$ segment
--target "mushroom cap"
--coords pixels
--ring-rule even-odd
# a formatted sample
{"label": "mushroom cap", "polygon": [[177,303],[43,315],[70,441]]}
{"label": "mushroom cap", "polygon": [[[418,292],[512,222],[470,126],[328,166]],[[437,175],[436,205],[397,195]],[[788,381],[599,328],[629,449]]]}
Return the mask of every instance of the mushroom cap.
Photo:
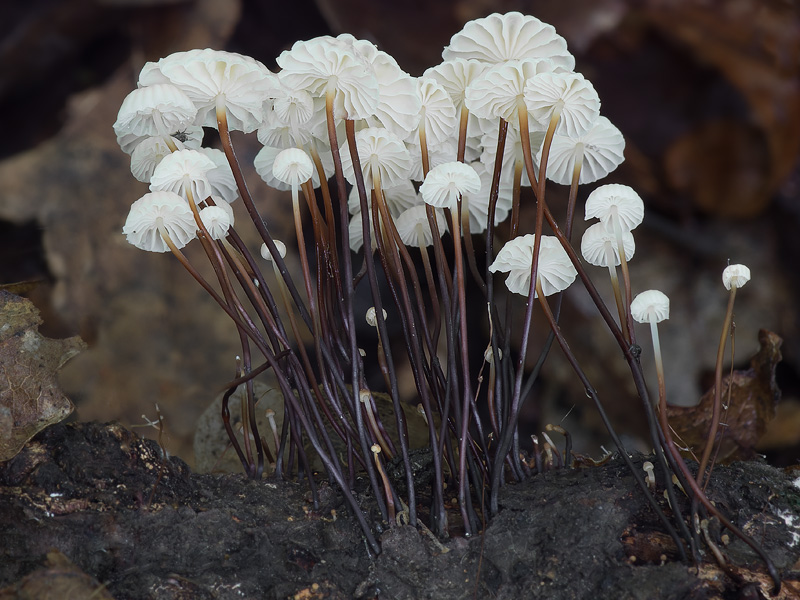
{"label": "mushroom cap", "polygon": [[[396,217],[405,210],[416,205],[422,204],[422,201],[414,187],[414,185],[410,179],[400,181],[397,185],[387,189],[383,189],[384,198],[388,209],[392,216]],[[351,190],[348,197],[348,209],[351,215],[358,213],[361,209],[360,200],[357,187],[354,186]],[[368,192],[367,197],[367,208],[371,207],[372,198],[372,194]]]}
{"label": "mushroom cap", "polygon": [[174,244],[179,248],[183,247],[196,236],[197,227],[191,210],[186,200],[177,194],[169,191],[154,191],[146,194],[134,202],[131,207],[122,231],[126,236],[128,242],[140,249],[153,252],[168,252],[169,248],[161,236],[159,229],[159,224],[163,226]]}
{"label": "mushroom cap", "polygon": [[[426,247],[433,244],[433,235],[427,217],[426,207],[424,204],[411,207],[401,213],[395,220],[395,225],[402,241],[406,246],[419,247]],[[440,209],[434,209],[435,219],[441,236],[447,230],[446,220]]]}
{"label": "mushroom cap", "polygon": [[329,87],[336,90],[335,105],[337,116],[353,119],[365,119],[374,114],[379,102],[379,88],[377,79],[373,70],[363,59],[347,39],[339,39],[328,36],[322,36],[310,40],[295,42],[290,50],[282,52],[275,61],[282,69],[282,79],[294,89],[304,89],[313,96],[324,96]]}
{"label": "mushroom cap", "polygon": [[[155,136],[145,138],[136,146],[131,155],[131,172],[138,181],[149,184],[155,168],[165,156],[169,155],[172,151],[166,143],[163,136]],[[184,149],[183,144],[175,140],[175,143],[178,149]]]}
{"label": "mushroom cap", "polygon": [[[469,214],[470,234],[479,234],[487,229],[489,205],[489,192],[491,188],[493,173],[493,165],[490,170],[485,164],[479,161],[469,163],[478,174],[481,182],[481,188],[476,192],[469,192],[462,195],[462,211],[466,210]],[[495,210],[494,226],[506,220],[511,210],[513,201],[513,183],[508,177],[501,178]]]}
{"label": "mushroom cap", "polygon": [[[446,162],[452,162],[457,156],[457,138],[454,136],[447,139],[442,143],[438,144],[427,143],[429,170]],[[422,151],[418,135],[405,139],[405,144],[411,157],[411,168],[409,172],[409,178],[414,181],[421,182],[424,180],[422,159]]]}
{"label": "mushroom cap", "polygon": [[[171,136],[176,142],[180,142],[188,149],[197,149],[201,146],[204,135],[203,128],[200,126],[191,125],[182,130],[174,132]],[[117,136],[117,142],[123,152],[130,155],[141,142],[151,136],[142,136],[131,133],[127,133]]]}
{"label": "mushroom cap", "polygon": [[423,73],[423,78],[433,78],[443,87],[450,97],[457,111],[461,110],[464,105],[465,92],[469,85],[489,68],[488,64],[472,59],[458,58],[444,61],[438,65],[429,68]]}
{"label": "mushroom cap", "polygon": [[473,193],[474,194],[479,192],[481,188],[481,178],[472,166],[459,162],[448,162],[431,169],[420,187],[420,193],[425,203],[438,208],[454,208],[460,195]]}
{"label": "mushroom cap", "polygon": [[599,97],[592,84],[579,73],[555,72],[540,72],[526,81],[524,96],[529,113],[546,129],[555,110],[560,107],[560,117],[555,131],[574,137],[587,132],[599,116],[600,106]]}
{"label": "mushroom cap", "polygon": [[[273,173],[273,165],[276,158],[284,149],[279,147],[265,146],[256,154],[254,161],[254,166],[257,173],[270,187],[282,191],[287,191],[291,189],[290,185],[276,178]],[[320,155],[323,164],[323,168],[328,172],[333,172],[332,159],[329,152]],[[315,167],[312,172],[312,184],[316,189],[320,186],[318,171]]]}
{"label": "mushroom cap", "polygon": [[[422,77],[418,79],[416,89],[420,103],[420,120],[424,122],[427,144],[432,145],[441,144],[456,137],[459,123],[459,117],[455,107],[449,95],[443,86],[434,79]],[[418,128],[407,137],[419,139]]]}
{"label": "mushroom cap", "polygon": [[[585,260],[595,266],[608,267],[608,250],[612,251],[614,266],[620,265],[620,259],[618,247],[615,235],[607,230],[603,223],[597,223],[586,229],[581,241],[581,252]],[[623,246],[627,262],[633,257],[635,250],[635,242],[632,233],[625,230],[622,234]]]}
{"label": "mushroom cap", "polygon": [[[288,101],[276,111],[274,106],[270,109],[265,109],[263,121],[257,131],[257,138],[262,145],[280,148],[300,147],[310,143],[313,137],[313,133],[325,120],[324,102],[312,98],[312,112],[311,119],[301,125],[297,123],[302,117],[301,113],[305,109],[298,103],[292,103]],[[303,90],[295,90],[287,93],[295,96],[308,93]],[[278,100],[274,103],[278,105]]]}
{"label": "mushroom cap", "polygon": [[162,83],[133,90],[123,101],[113,127],[118,137],[127,134],[146,136],[168,135],[192,125],[197,115],[197,109],[187,95],[177,87],[168,83]]}
{"label": "mushroom cap", "polygon": [[[281,258],[285,258],[287,249],[284,243],[280,240],[274,239],[273,241],[281,257]],[[268,247],[267,247],[266,243],[262,243],[260,247],[260,254],[265,260],[272,261],[273,259]]]}
{"label": "mushroom cap", "polygon": [[156,167],[151,178],[150,191],[172,191],[188,199],[187,188],[191,190],[195,203],[199,203],[214,193],[208,179],[208,172],[216,168],[214,161],[200,151],[183,149],[170,154],[162,159]]}
{"label": "mushroom cap", "polygon": [[585,220],[597,218],[613,231],[614,223],[618,222],[624,230],[633,230],[642,222],[644,214],[644,205],[638,194],[629,186],[618,184],[608,184],[596,188],[587,198],[585,206]]}
{"label": "mushroom cap", "polygon": [[[513,239],[505,244],[490,267],[490,272],[509,272],[505,285],[511,292],[527,296],[529,292],[535,234],[527,234]],[[540,245],[539,264],[537,273],[544,295],[548,296],[566,289],[574,280],[578,274],[565,251],[555,236],[542,236]],[[534,292],[534,299],[538,293]]]}
{"label": "mushroom cap", "polygon": [[212,195],[219,198],[227,203],[235,202],[239,195],[238,188],[229,163],[225,154],[221,149],[201,147],[197,150],[213,161],[215,165],[214,169],[208,171],[207,176],[212,191]]}
{"label": "mushroom cap", "polygon": [[731,290],[732,287],[739,288],[743,287],[751,278],[750,268],[742,264],[734,264],[726,267],[723,272],[722,277],[723,284],[727,290]]}
{"label": "mushroom cap", "polygon": [[538,59],[548,58],[561,67],[568,70],[574,69],[575,63],[574,58],[568,51],[565,39],[557,34],[554,27],[534,17],[515,12],[510,12],[502,15],[497,13],[468,22],[461,31],[452,36],[450,43],[443,51],[442,56],[445,61],[458,58],[473,59],[488,63],[500,63],[510,60],[532,58]]}
{"label": "mushroom cap", "polygon": [[227,202],[221,202],[217,204],[203,208],[199,212],[200,217],[205,227],[212,239],[218,240],[226,237],[229,229],[233,224],[233,212],[230,206]]}
{"label": "mushroom cap", "polygon": [[[359,211],[354,214],[351,218],[348,225],[349,248],[354,252],[358,252],[362,248],[364,241],[362,222],[362,213]],[[373,235],[371,238],[371,244],[375,249],[376,245],[376,242]],[[370,213],[368,211],[367,216],[371,227],[372,220]]]}
{"label": "mushroom cap", "polygon": [[156,67],[140,73],[139,84],[148,86],[150,82],[160,82],[165,78],[185,92],[198,110],[195,124],[217,128],[216,110],[217,98],[223,97],[229,129],[250,132],[258,128],[263,120],[263,103],[277,93],[279,86],[277,78],[261,63],[252,58],[237,53],[208,49],[174,53],[158,61]]}
{"label": "mushroom cap", "polygon": [[[366,321],[369,325],[373,327],[377,327],[377,316],[375,306],[369,308],[366,312],[365,317]],[[385,321],[387,317],[387,313],[385,309],[382,309],[383,318]]]}
{"label": "mushroom cap", "polygon": [[[512,181],[516,161],[524,161],[521,138],[519,128],[509,126],[507,132],[504,148],[502,172],[504,181]],[[488,172],[493,172],[496,155],[498,139],[498,127],[492,126],[481,136],[481,145],[483,150],[479,158]],[[538,174],[542,145],[544,140],[545,132],[541,130],[534,130],[529,132],[529,138],[532,154],[534,171]],[[522,186],[530,187],[530,181],[523,165],[521,182]]]}
{"label": "mushroom cap", "polygon": [[[365,185],[368,189],[373,187],[373,179],[374,169],[378,169],[382,188],[392,188],[408,178],[411,162],[410,155],[405,145],[399,138],[383,128],[370,127],[357,132],[355,137]],[[355,174],[348,144],[344,143],[340,149],[343,173],[348,182],[355,185]]]}
{"label": "mushroom cap", "polygon": [[669,318],[669,298],[659,290],[648,290],[637,295],[633,300],[630,307],[632,317],[638,322],[643,323],[650,323],[651,319],[657,323]]}
{"label": "mushroom cap", "polygon": [[[473,81],[467,88],[465,94],[465,105],[471,113],[482,119],[496,120],[500,117],[516,124],[519,104],[523,101],[527,81],[538,73],[555,70],[556,66],[552,61],[544,59],[528,59],[524,60],[513,60],[495,65]],[[540,128],[539,121],[535,119],[528,127],[535,128]]]}
{"label": "mushroom cap", "polygon": [[[303,128],[310,123],[315,114],[314,100],[310,93],[302,89],[293,89],[283,84],[277,93],[272,105],[272,113],[279,122],[290,127],[298,128]],[[282,80],[280,73],[277,79]]]}
{"label": "mushroom cap", "polygon": [[313,163],[307,154],[302,150],[298,148],[291,148],[282,151],[276,156],[273,162],[273,174],[276,179],[294,187],[298,187],[302,184],[310,179],[314,171],[314,167]]}
{"label": "mushroom cap", "polygon": [[606,176],[623,162],[625,142],[621,132],[605,117],[600,115],[588,131],[576,137],[555,133],[550,148],[547,169],[547,178],[556,183],[564,185],[571,185],[575,162],[578,156],[582,156],[582,164],[579,181],[580,184],[591,183]]}
{"label": "mushroom cap", "polygon": [[417,93],[415,79],[401,68],[393,57],[387,53],[378,49],[373,43],[366,40],[358,40],[349,34],[341,34],[336,39],[348,41],[361,59],[371,68],[378,85],[378,103],[372,114],[365,119],[368,126],[383,126],[401,139],[415,129],[419,121],[420,103]]}

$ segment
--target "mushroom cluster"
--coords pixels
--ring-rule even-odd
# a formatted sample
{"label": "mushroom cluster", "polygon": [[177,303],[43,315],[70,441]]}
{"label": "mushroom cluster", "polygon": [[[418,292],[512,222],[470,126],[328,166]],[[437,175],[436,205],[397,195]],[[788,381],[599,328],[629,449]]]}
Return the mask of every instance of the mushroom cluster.
{"label": "mushroom cluster", "polygon": [[[260,478],[268,467],[279,477],[312,471],[312,451],[343,494],[374,552],[380,551],[375,533],[351,490],[357,470],[366,470],[382,520],[393,527],[402,517],[417,525],[417,504],[407,425],[401,395],[410,374],[432,449],[431,530],[444,537],[448,528],[447,507],[458,506],[466,534],[476,533],[485,521],[484,498],[488,487],[488,514],[498,512],[498,492],[505,481],[571,461],[569,438],[563,460],[546,432],[543,462],[537,436],[524,448],[517,423],[554,338],[595,405],[620,453],[683,556],[683,543],[654,498],[652,469],[646,484],[607,417],[599,398],[558,325],[562,295],[547,300],[580,279],[627,360],[648,420],[658,468],[671,493],[671,468],[663,454],[676,452],[665,419],[664,381],[656,323],[668,317],[668,299],[653,289],[633,299],[627,263],[634,255],[633,229],[643,221],[644,204],[631,187],[615,184],[598,186],[586,198],[585,219],[599,219],[584,234],[580,248],[587,263],[607,268],[614,290],[620,323],[608,311],[570,242],[580,185],[599,181],[623,162],[623,135],[601,112],[600,98],[590,81],[578,71],[563,36],[535,17],[512,12],[472,20],[451,38],[440,63],[414,78],[374,43],[345,34],[299,41],[277,57],[277,74],[249,56],[212,49],[181,51],[142,66],[137,87],[123,101],[114,128],[121,149],[131,156],[131,173],[150,190],[132,204],[123,232],[131,244],[143,250],[172,253],[234,323],[243,349],[220,411],[232,447],[249,477]],[[272,207],[254,199],[234,150],[231,132],[255,133],[262,147],[253,160],[256,172],[269,187],[290,192],[297,245],[288,249],[269,232]],[[252,378],[268,370],[286,403],[280,434],[272,418],[275,456],[258,431]],[[659,431],[634,349],[633,318],[651,325],[659,380]],[[534,305],[540,305],[551,334],[533,370],[528,368]],[[546,203],[547,182],[570,187],[565,219],[559,224]],[[722,356],[734,295],[750,276],[745,266],[727,268],[723,280],[732,295],[720,350]],[[232,427],[227,402],[239,385],[245,388],[240,429]],[[494,274],[504,272],[507,291],[527,298],[524,319],[517,319],[514,297],[495,292]],[[212,268],[197,269],[180,249],[197,238]],[[406,478],[403,500],[394,480],[387,477],[384,460],[402,461]],[[236,230],[243,221],[254,227],[263,243],[255,256]],[[535,221],[527,223],[520,206],[524,198],[536,203]],[[490,373],[484,377],[469,352],[479,347]],[[204,129],[216,130],[222,150],[206,147]],[[687,539],[683,517],[675,512],[676,525]],[[379,411],[378,399],[386,396],[392,409]],[[316,502],[315,477],[307,477]],[[694,494],[711,511],[701,491]],[[482,249],[472,244],[483,233]],[[696,484],[704,482],[704,463]]]}

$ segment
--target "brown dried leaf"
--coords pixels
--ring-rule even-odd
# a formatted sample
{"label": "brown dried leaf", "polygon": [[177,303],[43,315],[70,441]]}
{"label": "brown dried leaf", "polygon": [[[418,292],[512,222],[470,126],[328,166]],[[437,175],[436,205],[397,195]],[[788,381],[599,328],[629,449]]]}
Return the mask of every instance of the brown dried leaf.
{"label": "brown dried leaf", "polygon": [[[728,411],[723,408],[722,421],[727,426],[720,426],[717,438],[722,440],[717,461],[721,463],[751,458],[754,453],[754,448],[764,433],[767,425],[775,416],[776,406],[780,399],[780,392],[775,381],[775,368],[782,358],[780,348],[783,340],[772,332],[762,329],[759,333],[760,350],[751,360],[750,369],[734,371],[732,376],[724,376],[722,382],[722,396],[723,406],[730,399]],[[691,407],[668,406],[667,412],[670,424],[681,442],[699,454],[705,445],[713,411],[714,391],[713,386],[702,397],[698,405]]]}
{"label": "brown dried leaf", "polygon": [[41,321],[37,309],[27,300],[0,290],[0,378],[0,461],[6,461],[16,455],[25,443],[39,431],[66,418],[74,408],[71,402],[61,391],[56,376],[56,370],[86,347],[78,337],[59,340],[45,338],[36,331]]}

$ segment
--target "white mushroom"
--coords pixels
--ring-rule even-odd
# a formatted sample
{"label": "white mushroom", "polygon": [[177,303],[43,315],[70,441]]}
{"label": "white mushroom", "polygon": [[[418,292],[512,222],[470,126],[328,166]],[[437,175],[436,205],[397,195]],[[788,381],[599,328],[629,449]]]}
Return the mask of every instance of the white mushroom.
{"label": "white mushroom", "polygon": [[632,317],[639,323],[649,323],[653,345],[658,380],[659,398],[659,409],[666,412],[666,401],[665,382],[662,358],[658,333],[657,323],[669,318],[669,297],[657,290],[648,290],[637,295],[633,300],[630,307]]}
{"label": "white mushroom", "polygon": [[[536,291],[533,297],[538,297],[540,288],[545,297],[566,289],[574,281],[577,273],[561,243],[553,236],[542,236],[537,273]],[[527,296],[530,290],[530,282],[534,242],[535,238],[534,234],[529,234],[512,239],[506,243],[500,251],[489,269],[492,272],[507,272],[506,285],[511,292]]]}
{"label": "white mushroom", "polygon": [[213,160],[197,150],[189,150],[183,149],[164,157],[155,168],[150,181],[150,191],[170,191],[178,194],[197,205],[213,194],[213,190],[208,179],[208,173],[217,167]]}
{"label": "white mushroom", "polygon": [[170,243],[178,250],[184,246],[196,236],[197,227],[191,210],[186,200],[173,192],[157,191],[146,194],[133,203],[122,231],[126,236],[128,242],[140,249],[152,252],[166,252],[171,250]]}
{"label": "white mushroom", "polygon": [[450,43],[443,51],[442,56],[445,61],[460,58],[495,64],[517,59],[549,59],[564,70],[573,70],[575,65],[574,57],[569,53],[565,39],[557,34],[554,27],[534,17],[515,12],[503,14],[496,13],[466,23],[461,31],[452,36]]}

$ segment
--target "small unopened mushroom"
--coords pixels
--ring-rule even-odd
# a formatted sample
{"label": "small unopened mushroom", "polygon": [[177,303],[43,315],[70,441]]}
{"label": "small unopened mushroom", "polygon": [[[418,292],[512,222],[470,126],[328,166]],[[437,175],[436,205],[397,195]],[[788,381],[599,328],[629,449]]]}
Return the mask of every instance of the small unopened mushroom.
{"label": "small unopened mushroom", "polygon": [[[370,307],[367,311],[365,317],[366,321],[369,325],[373,327],[377,327],[377,316],[376,312],[375,307]],[[388,316],[386,310],[382,309],[383,318],[385,321]]]}
{"label": "small unopened mushroom", "polygon": [[642,467],[645,472],[647,476],[647,483],[648,487],[653,488],[655,487],[656,482],[655,480],[654,467],[653,463],[649,461],[645,461]]}
{"label": "small unopened mushroom", "polygon": [[737,289],[745,285],[750,279],[750,271],[748,267],[742,264],[734,264],[725,268],[722,275],[723,284],[730,293],[725,317],[719,342],[715,370],[714,400],[711,420],[705,446],[699,462],[699,466],[696,478],[697,484],[702,485],[705,474],[716,439],[721,416],[722,370],[727,339],[731,332],[731,327],[734,305]]}
{"label": "small unopened mushroom", "polygon": [[381,453],[381,447],[377,444],[373,444],[371,447],[375,463],[383,484],[387,502],[388,518],[390,525],[391,526],[395,524],[395,508],[393,495],[391,487],[378,455]]}
{"label": "small unopened mushroom", "polygon": [[393,454],[386,440],[383,435],[376,419],[375,412],[372,406],[373,402],[372,395],[368,389],[362,389],[359,394],[359,398],[365,409],[367,415],[370,428],[383,451],[390,460],[393,458]]}

